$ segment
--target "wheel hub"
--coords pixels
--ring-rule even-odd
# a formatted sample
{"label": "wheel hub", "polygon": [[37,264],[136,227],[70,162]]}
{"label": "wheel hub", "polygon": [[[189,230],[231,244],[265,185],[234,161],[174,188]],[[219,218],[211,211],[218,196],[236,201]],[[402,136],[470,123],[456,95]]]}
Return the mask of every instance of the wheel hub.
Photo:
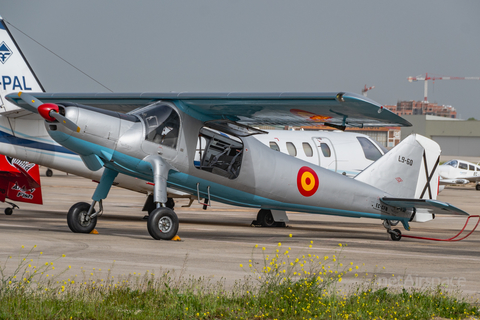
{"label": "wheel hub", "polygon": [[85,211],[79,214],[79,223],[84,227],[85,227],[89,226],[91,221],[90,216],[87,215],[88,212]]}
{"label": "wheel hub", "polygon": [[166,233],[170,231],[172,228],[173,223],[170,217],[164,216],[159,219],[158,225],[159,229],[162,233]]}

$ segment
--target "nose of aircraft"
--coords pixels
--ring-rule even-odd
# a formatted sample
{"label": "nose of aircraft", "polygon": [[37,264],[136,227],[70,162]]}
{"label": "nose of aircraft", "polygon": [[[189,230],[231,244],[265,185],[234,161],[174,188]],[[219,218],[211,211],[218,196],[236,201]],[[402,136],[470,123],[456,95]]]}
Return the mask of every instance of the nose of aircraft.
{"label": "nose of aircraft", "polygon": [[454,175],[453,171],[451,166],[445,165],[440,165],[438,171],[440,176],[444,178],[451,179],[455,178]]}
{"label": "nose of aircraft", "polygon": [[50,113],[52,110],[56,112],[57,113],[59,112],[59,108],[58,105],[51,103],[44,103],[37,108],[38,112],[45,120],[50,121],[52,122],[56,120],[56,119],[51,116]]}

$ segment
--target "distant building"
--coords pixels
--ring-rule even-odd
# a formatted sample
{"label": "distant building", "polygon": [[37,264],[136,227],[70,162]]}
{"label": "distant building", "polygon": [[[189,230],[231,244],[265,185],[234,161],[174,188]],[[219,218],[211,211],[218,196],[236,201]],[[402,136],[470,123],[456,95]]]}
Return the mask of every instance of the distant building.
{"label": "distant building", "polygon": [[[476,162],[480,160],[480,121],[472,120],[471,121],[426,115],[407,115],[403,117],[412,124],[412,127],[401,127],[401,136],[402,140],[412,133],[418,133],[437,142],[440,146],[442,151],[442,156],[462,157],[462,159],[469,161]],[[476,160],[470,159],[464,157],[475,157]]]}
{"label": "distant building", "polygon": [[451,106],[438,105],[437,103],[432,103],[420,101],[399,101],[396,105],[386,106],[384,107],[388,109],[396,114],[401,116],[406,115],[432,115],[441,117],[452,118],[456,118],[457,114],[456,110]]}

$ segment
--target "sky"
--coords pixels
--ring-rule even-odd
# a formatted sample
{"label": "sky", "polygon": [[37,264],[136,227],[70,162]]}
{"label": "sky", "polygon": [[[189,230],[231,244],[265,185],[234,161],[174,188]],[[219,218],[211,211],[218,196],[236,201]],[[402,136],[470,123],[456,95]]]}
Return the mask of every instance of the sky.
{"label": "sky", "polygon": [[[281,92],[344,91],[360,93],[364,85],[376,87],[368,93],[368,97],[384,105],[394,105],[400,100],[423,100],[424,82],[407,82],[407,77],[429,74],[435,76],[480,77],[480,1],[408,0],[399,1],[369,0],[318,1],[249,0],[239,1],[217,0],[180,0],[176,1],[148,0],[84,0],[80,1],[60,0],[29,1],[25,0],[0,0],[0,15],[13,25],[8,26],[47,92],[108,92],[108,90],[66,63],[16,30],[14,26],[114,92]],[[480,120],[480,80],[439,80],[429,84],[428,101],[453,106],[462,118],[474,117]]]}

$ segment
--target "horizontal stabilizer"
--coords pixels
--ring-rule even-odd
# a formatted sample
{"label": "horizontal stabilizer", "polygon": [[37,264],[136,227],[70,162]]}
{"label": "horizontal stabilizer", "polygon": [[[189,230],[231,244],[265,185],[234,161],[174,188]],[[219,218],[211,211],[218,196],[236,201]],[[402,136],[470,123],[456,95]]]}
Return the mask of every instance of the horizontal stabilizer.
{"label": "horizontal stabilizer", "polygon": [[26,181],[28,189],[39,188],[41,187],[40,182],[39,175],[38,177],[38,181],[36,181],[32,175],[20,165],[16,163],[14,163],[15,168],[20,171],[20,172],[24,177]]}
{"label": "horizontal stabilizer", "polygon": [[399,208],[410,208],[423,209],[427,210],[430,214],[441,214],[464,215],[469,215],[468,213],[448,203],[442,202],[437,200],[421,199],[391,198],[385,197],[380,200],[387,205]]}

